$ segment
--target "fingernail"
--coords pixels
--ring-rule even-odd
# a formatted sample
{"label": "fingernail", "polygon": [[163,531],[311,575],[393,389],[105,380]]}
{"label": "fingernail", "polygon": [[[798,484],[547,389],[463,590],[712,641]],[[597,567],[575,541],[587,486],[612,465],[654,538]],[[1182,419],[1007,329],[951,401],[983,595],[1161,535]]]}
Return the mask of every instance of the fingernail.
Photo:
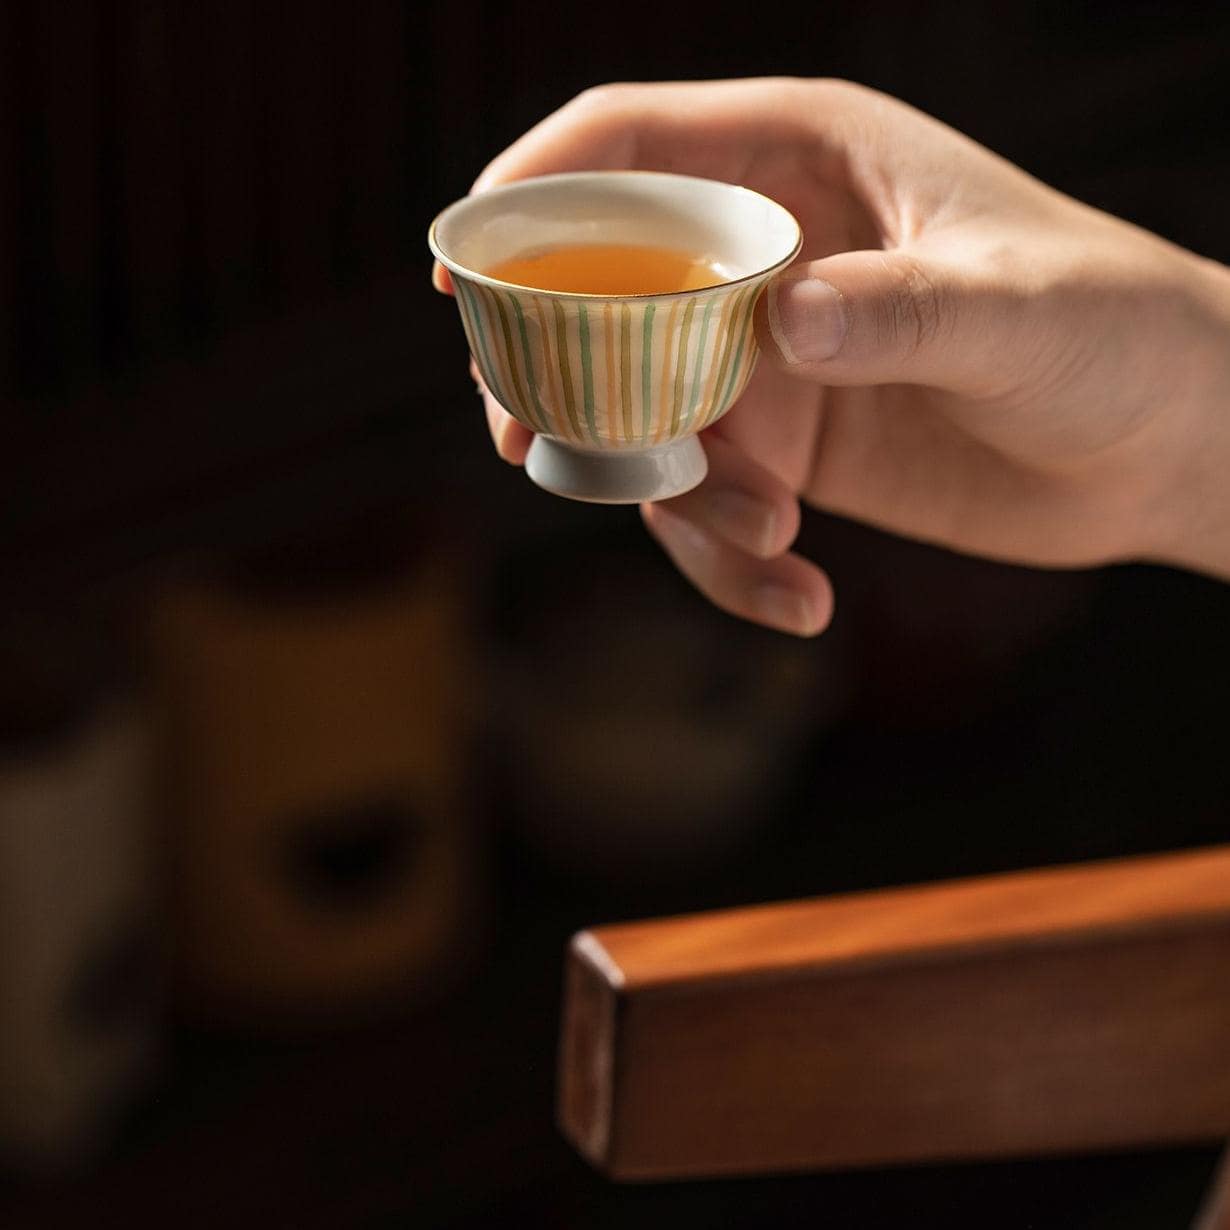
{"label": "fingernail", "polygon": [[811,604],[799,593],[779,585],[768,585],[759,589],[754,596],[753,606],[758,618],[774,627],[802,636],[812,636],[820,630],[820,622]]}
{"label": "fingernail", "polygon": [[776,512],[772,506],[742,490],[727,488],[706,493],[705,507],[711,526],[721,537],[759,557],[768,557],[774,545],[776,524]]}
{"label": "fingernail", "polygon": [[848,319],[844,303],[838,290],[823,280],[808,276],[794,276],[777,279],[770,284],[767,295],[767,319],[772,337],[787,364],[796,364],[820,362],[833,358],[842,348],[848,329]]}

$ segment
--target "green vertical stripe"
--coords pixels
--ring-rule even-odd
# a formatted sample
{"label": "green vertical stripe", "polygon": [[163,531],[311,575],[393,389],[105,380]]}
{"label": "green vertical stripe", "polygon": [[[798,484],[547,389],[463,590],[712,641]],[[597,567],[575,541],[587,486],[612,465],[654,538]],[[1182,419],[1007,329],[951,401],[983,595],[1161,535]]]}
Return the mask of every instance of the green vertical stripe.
{"label": "green vertical stripe", "polygon": [[642,417],[641,442],[646,444],[649,432],[651,409],[651,380],[653,325],[656,305],[652,302],[645,305],[643,314],[641,382],[642,386]]}
{"label": "green vertical stripe", "polygon": [[730,320],[726,330],[714,393],[713,403],[702,426],[706,426],[714,421],[718,416],[724,382],[734,348],[735,338],[739,330],[740,317],[745,301],[752,292],[750,288],[736,292],[736,299],[731,311]]}
{"label": "green vertical stripe", "polygon": [[691,323],[697,301],[691,298],[686,306],[682,323],[676,365],[669,438],[675,437],[679,433],[683,385],[687,361],[687,346]]}
{"label": "green vertical stripe", "polygon": [[556,434],[563,437],[569,434],[564,412],[556,393],[555,378],[558,372],[558,365],[554,359],[547,311],[540,296],[534,295],[532,300],[539,327],[539,339],[542,351],[542,389],[547,400],[546,411],[550,429],[549,434]]}
{"label": "green vertical stripe", "polygon": [[685,429],[690,425],[705,384],[702,378],[703,359],[712,312],[719,296],[714,296],[707,301],[702,320],[701,332],[698,344],[696,361],[693,376],[693,394],[688,407],[683,425]]}
{"label": "green vertical stripe", "polygon": [[567,415],[576,439],[581,439],[581,430],[576,410],[575,397],[573,388],[565,317],[558,300],[551,300],[555,320],[557,347],[557,361],[561,375]]}
{"label": "green vertical stripe", "polygon": [[592,441],[596,445],[600,445],[595,421],[591,354],[588,315],[584,303],[578,303],[578,319],[584,407],[587,423]]}
{"label": "green vertical stripe", "polygon": [[754,328],[748,335],[748,352],[732,394],[731,402],[737,401],[746,388],[752,377],[760,357],[760,349],[755,340]]}
{"label": "green vertical stripe", "polygon": [[747,308],[741,330],[738,346],[730,372],[725,395],[719,404],[725,409],[729,404],[732,397],[732,390],[735,386],[737,376],[741,367],[743,353],[751,331],[752,317],[758,296],[759,286],[749,294]]}
{"label": "green vertical stripe", "polygon": [[513,404],[504,391],[492,358],[487,339],[487,333],[484,323],[484,313],[476,289],[458,280],[457,287],[464,288],[463,292],[467,297],[466,302],[470,309],[479,340],[480,356],[480,366],[489,390],[501,405],[511,410]]}
{"label": "green vertical stripe", "polygon": [[506,357],[512,384],[518,400],[519,416],[532,428],[538,427],[531,412],[529,398],[523,381],[517,367],[515,349],[504,294],[487,287],[487,291],[495,305],[505,346],[504,353]]}
{"label": "green vertical stripe", "polygon": [[509,299],[513,307],[517,322],[524,361],[526,382],[534,408],[539,430],[548,431],[546,415],[540,402],[531,350],[524,313],[519,298],[515,295],[510,295]]}
{"label": "green vertical stripe", "polygon": [[471,318],[468,302],[458,278],[454,283],[455,295],[472,356],[477,363],[479,356],[479,345],[477,332]]}
{"label": "green vertical stripe", "polygon": [[622,417],[624,438],[627,443],[632,441],[630,370],[631,362],[630,348],[631,314],[628,304],[620,304],[620,382]]}

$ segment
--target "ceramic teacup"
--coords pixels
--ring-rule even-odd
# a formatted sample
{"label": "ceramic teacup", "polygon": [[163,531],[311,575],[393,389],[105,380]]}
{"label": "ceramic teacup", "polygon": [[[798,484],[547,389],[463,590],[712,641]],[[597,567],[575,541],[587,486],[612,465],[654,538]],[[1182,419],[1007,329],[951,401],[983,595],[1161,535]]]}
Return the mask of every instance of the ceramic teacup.
{"label": "ceramic teacup", "polygon": [[[758,357],[752,322],[754,307],[768,280],[792,262],[802,245],[799,224],[786,209],[759,193],[732,184],[668,173],[617,171],[559,174],[521,181],[454,203],[434,219],[428,245],[452,278],[470,349],[487,387],[506,410],[536,434],[525,466],[534,483],[561,496],[601,503],[630,503],[678,496],[703,480],[708,466],[696,434],[718,420],[742,393]],[[547,290],[501,281],[485,272],[527,252],[587,244],[638,245],[706,255],[723,282],[703,289],[617,296]]]}

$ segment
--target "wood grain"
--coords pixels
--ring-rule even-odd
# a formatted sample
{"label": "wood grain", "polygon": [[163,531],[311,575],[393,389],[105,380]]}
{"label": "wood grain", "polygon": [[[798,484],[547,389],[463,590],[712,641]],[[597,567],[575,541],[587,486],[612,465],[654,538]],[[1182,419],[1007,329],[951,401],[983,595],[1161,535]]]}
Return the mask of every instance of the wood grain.
{"label": "wood grain", "polygon": [[559,1115],[563,1131],[596,1166],[624,1180],[1062,1152],[1213,1139],[1230,1132],[1230,846],[1202,851],[1016,874],[601,928],[577,936],[569,953],[560,1062]]}

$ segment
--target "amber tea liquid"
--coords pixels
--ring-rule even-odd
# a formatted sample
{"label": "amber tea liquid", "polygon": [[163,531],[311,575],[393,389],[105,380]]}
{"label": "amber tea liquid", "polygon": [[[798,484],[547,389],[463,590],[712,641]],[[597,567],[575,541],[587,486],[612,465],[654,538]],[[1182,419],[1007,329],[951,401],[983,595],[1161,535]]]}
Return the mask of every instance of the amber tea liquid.
{"label": "amber tea liquid", "polygon": [[619,244],[567,245],[521,255],[484,270],[489,277],[524,287],[568,293],[620,296],[662,294],[716,286],[732,279],[711,260],[689,253],[666,248]]}

